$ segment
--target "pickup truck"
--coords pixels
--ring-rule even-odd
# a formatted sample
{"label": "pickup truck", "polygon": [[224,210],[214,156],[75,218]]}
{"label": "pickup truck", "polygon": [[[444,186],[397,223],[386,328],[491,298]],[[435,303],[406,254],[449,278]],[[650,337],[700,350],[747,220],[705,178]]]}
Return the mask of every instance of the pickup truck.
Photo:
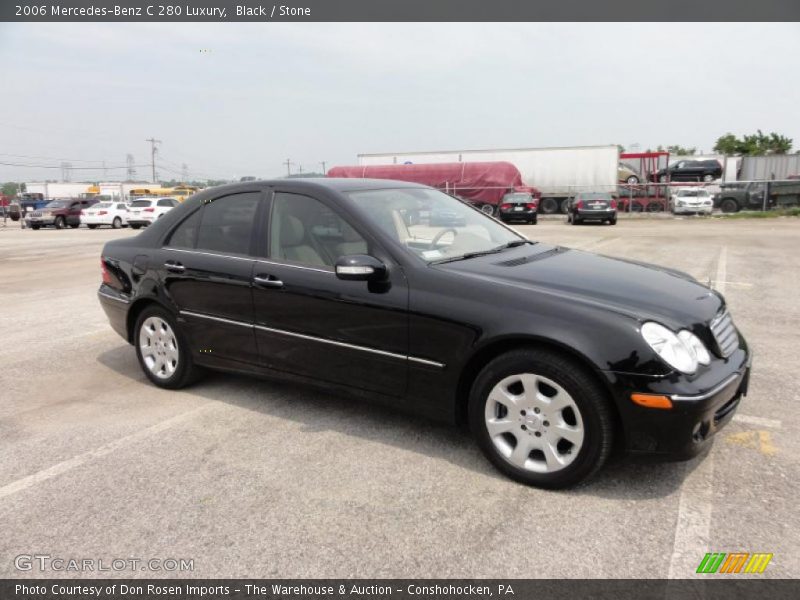
{"label": "pickup truck", "polygon": [[[800,204],[800,181],[794,180],[786,180],[784,181],[727,183],[722,184],[721,190],[714,198],[714,206],[724,213],[733,213],[742,210],[760,210],[764,208],[781,208]],[[769,186],[768,198],[765,204],[765,195]]]}
{"label": "pickup truck", "polygon": [[61,229],[68,225],[72,228],[78,228],[80,224],[80,219],[81,211],[96,203],[96,199],[67,199],[63,200],[52,200],[42,208],[28,212],[25,218],[26,225],[32,229],[36,230],[46,226],[52,226],[57,229]]}

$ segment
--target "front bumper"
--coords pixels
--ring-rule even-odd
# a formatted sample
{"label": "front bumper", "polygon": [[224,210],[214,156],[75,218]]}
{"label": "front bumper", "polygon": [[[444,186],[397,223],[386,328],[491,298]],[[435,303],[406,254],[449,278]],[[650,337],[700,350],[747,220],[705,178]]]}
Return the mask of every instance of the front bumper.
{"label": "front bumper", "polygon": [[[684,460],[697,455],[710,445],[715,434],[731,421],[743,397],[747,395],[752,361],[752,355],[742,341],[742,347],[718,367],[693,381],[678,375],[657,379],[625,374],[614,374],[614,382],[624,430],[626,449],[632,453],[653,455],[672,460]],[[668,396],[673,404],[672,409],[657,409],[640,406],[631,402],[630,395],[637,391]]]}
{"label": "front bumper", "polygon": [[703,206],[682,206],[684,207],[675,206],[673,209],[673,214],[712,214],[713,209],[712,205],[705,205]]}
{"label": "front bumper", "polygon": [[30,227],[31,225],[46,226],[53,226],[55,222],[55,217],[25,217],[26,226]]}

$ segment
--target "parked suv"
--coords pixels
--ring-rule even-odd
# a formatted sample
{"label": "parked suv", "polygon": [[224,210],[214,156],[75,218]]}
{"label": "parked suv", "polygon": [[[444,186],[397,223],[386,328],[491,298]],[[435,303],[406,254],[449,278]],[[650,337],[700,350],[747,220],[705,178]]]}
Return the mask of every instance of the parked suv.
{"label": "parked suv", "polygon": [[670,181],[699,181],[710,182],[721,178],[722,174],[722,165],[716,160],[711,159],[709,160],[683,160],[675,163],[666,168],[663,168],[650,175],[650,180],[664,183]]}
{"label": "parked suv", "polygon": [[133,201],[128,209],[128,223],[131,228],[138,229],[151,224],[175,207],[179,205],[179,201],[171,197],[160,197],[156,198],[142,198]]}
{"label": "parked suv", "polygon": [[80,219],[81,211],[95,204],[97,200],[91,199],[66,199],[62,200],[52,200],[42,208],[28,212],[25,218],[26,225],[35,230],[47,226],[52,226],[57,229],[61,229],[68,225],[72,228],[78,228],[80,224]]}

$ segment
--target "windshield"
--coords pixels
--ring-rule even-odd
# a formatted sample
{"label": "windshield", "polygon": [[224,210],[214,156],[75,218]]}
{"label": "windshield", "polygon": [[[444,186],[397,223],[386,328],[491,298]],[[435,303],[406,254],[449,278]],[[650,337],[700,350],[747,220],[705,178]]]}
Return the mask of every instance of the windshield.
{"label": "windshield", "polygon": [[580,200],[589,201],[595,200],[610,201],[612,198],[610,194],[604,193],[580,193],[576,195],[576,200]]}
{"label": "windshield", "polygon": [[136,200],[131,203],[132,208],[133,207],[147,207],[151,206],[151,200]]}
{"label": "windshield", "polygon": [[710,194],[705,190],[683,190],[679,192],[679,196],[684,197],[706,197]]}
{"label": "windshield", "polygon": [[372,222],[397,240],[417,256],[429,263],[469,257],[473,255],[503,250],[510,244],[515,245],[526,243],[525,239],[488,216],[437,190],[421,188],[403,188],[348,192],[347,194]]}
{"label": "windshield", "polygon": [[68,203],[65,201],[50,201],[46,206],[46,208],[62,208],[66,207]]}

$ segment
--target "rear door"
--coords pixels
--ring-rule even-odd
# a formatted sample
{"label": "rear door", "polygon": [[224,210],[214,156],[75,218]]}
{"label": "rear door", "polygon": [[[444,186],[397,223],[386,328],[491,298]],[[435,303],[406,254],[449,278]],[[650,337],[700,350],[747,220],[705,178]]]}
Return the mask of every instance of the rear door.
{"label": "rear door", "polygon": [[[304,376],[395,396],[404,395],[407,382],[408,316],[408,289],[403,271],[369,236],[346,218],[333,202],[278,189],[272,200],[265,247],[267,257],[257,262],[254,274],[254,297],[256,334],[262,362],[267,367]],[[335,260],[342,255],[371,254],[388,266],[389,283],[375,284],[362,281],[342,281],[334,273]]]}
{"label": "rear door", "polygon": [[262,192],[248,191],[219,197],[206,203],[185,218],[172,232],[159,254],[158,262],[165,288],[179,311],[179,319],[192,341],[193,348],[203,362],[228,363],[242,362],[254,364],[259,361],[253,329],[254,316],[251,283],[254,261],[252,248],[254,230],[261,207]]}

